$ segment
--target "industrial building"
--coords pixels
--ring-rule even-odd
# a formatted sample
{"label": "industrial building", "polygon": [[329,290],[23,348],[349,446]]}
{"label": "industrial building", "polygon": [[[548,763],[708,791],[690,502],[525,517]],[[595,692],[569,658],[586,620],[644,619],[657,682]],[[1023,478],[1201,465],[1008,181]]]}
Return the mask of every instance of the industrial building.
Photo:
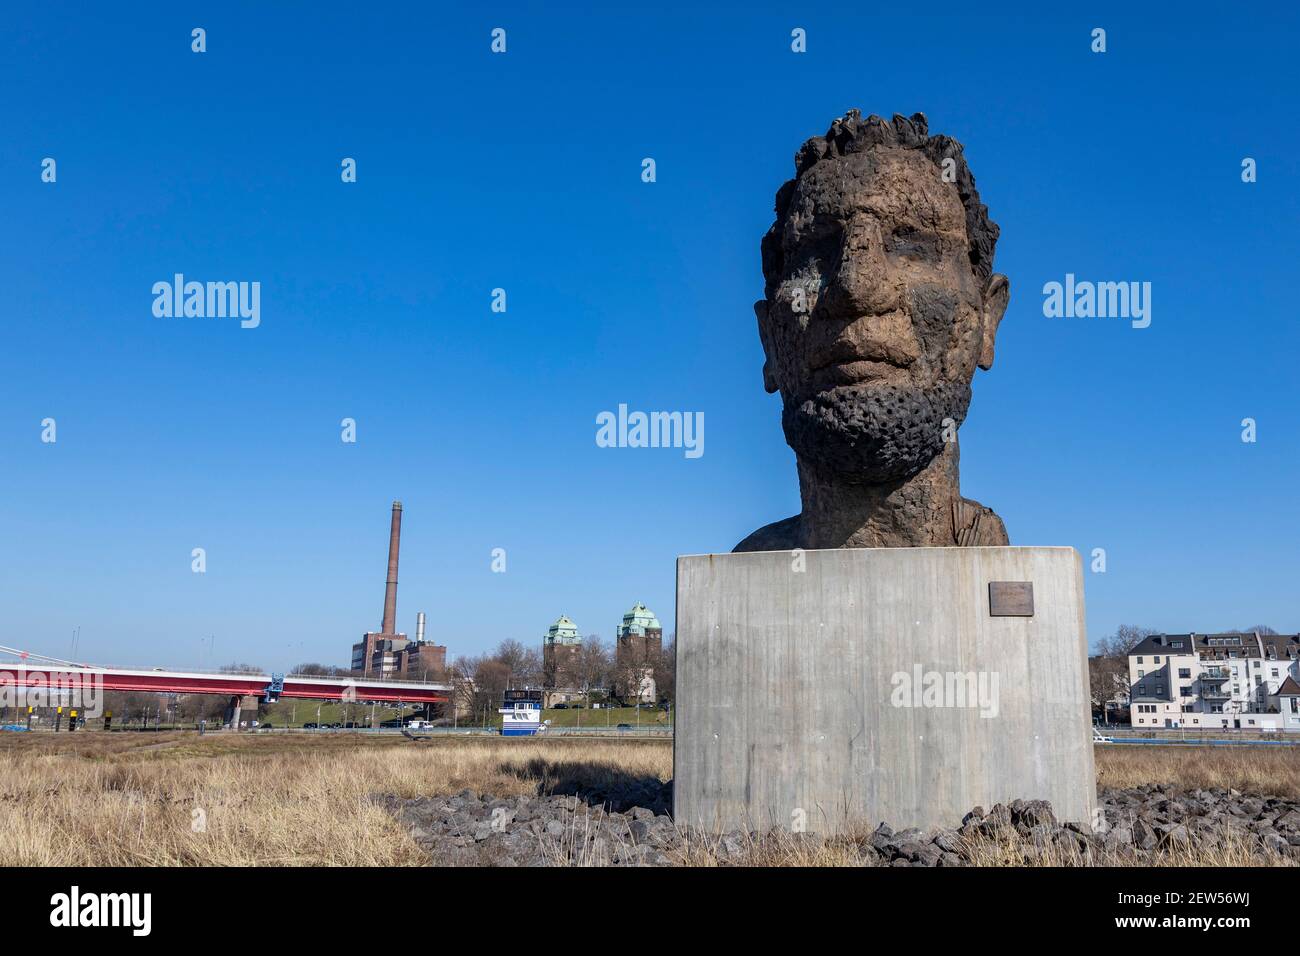
{"label": "industrial building", "polygon": [[1206,634],[1166,634],[1149,636],[1131,650],[1128,656],[1132,726],[1150,728],[1208,728],[1300,731],[1300,635],[1264,634],[1257,632]]}
{"label": "industrial building", "polygon": [[425,632],[426,618],[423,611],[418,614],[415,640],[408,640],[406,633],[396,631],[396,609],[402,504],[394,500],[391,518],[387,577],[381,630],[364,634],[361,641],[352,646],[351,671],[359,675],[387,678],[404,678],[424,680],[441,678],[446,672],[446,646],[427,641]]}

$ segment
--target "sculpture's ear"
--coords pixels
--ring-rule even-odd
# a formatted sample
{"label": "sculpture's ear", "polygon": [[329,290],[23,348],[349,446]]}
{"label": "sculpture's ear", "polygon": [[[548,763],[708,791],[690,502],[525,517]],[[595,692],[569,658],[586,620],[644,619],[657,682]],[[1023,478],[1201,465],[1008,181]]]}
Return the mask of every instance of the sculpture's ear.
{"label": "sculpture's ear", "polygon": [[993,365],[995,339],[998,328],[1009,302],[1009,281],[1004,274],[992,274],[984,291],[981,321],[982,335],[978,364],[981,369],[988,370]]}
{"label": "sculpture's ear", "polygon": [[773,351],[771,345],[771,338],[768,326],[769,321],[766,300],[760,300],[754,303],[754,309],[757,319],[760,338],[765,355],[765,361],[763,367],[763,378],[765,390],[769,393],[774,393],[778,391],[778,386],[773,370]]}

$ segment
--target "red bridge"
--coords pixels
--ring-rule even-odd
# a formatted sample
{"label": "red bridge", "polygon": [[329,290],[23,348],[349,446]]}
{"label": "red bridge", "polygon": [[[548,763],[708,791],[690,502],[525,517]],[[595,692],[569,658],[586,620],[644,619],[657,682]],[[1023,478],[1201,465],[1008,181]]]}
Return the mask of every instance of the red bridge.
{"label": "red bridge", "polygon": [[24,659],[11,663],[0,662],[0,683],[18,687],[66,688],[91,684],[105,690],[243,696],[267,696],[352,701],[421,704],[446,702],[449,698],[450,684],[344,677],[171,671],[162,669],[142,670],[104,667],[51,660],[47,663],[29,662],[25,653],[0,648],[19,655]]}

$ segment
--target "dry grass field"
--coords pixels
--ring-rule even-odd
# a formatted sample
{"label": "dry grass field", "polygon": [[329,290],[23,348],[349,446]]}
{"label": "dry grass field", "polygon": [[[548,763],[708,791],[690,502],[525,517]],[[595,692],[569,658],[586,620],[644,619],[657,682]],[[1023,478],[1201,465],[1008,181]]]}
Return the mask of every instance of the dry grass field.
{"label": "dry grass field", "polygon": [[[422,865],[428,859],[393,817],[370,799],[379,793],[410,797],[469,789],[500,796],[533,795],[572,786],[601,787],[631,778],[671,778],[671,742],[652,740],[450,738],[419,744],[393,737],[195,734],[32,734],[0,737],[0,860],[7,865]],[[1300,797],[1300,754],[1293,749],[1125,748],[1111,746],[1097,750],[1100,784],[1115,787],[1167,782],[1187,787],[1231,787],[1254,793]],[[752,847],[752,864],[837,865],[851,860],[843,845],[792,839],[770,839]],[[1243,848],[1228,846],[1204,857],[1194,847],[1169,863],[1238,865],[1254,862]],[[697,839],[682,850],[677,863],[712,866],[718,858],[709,839]],[[978,846],[975,858],[992,866],[1016,860],[1014,844]]]}
{"label": "dry grass field", "polygon": [[1099,786],[1124,788],[1147,784],[1170,784],[1185,788],[1231,788],[1247,793],[1300,799],[1300,747],[1278,746],[1234,747],[1114,745],[1097,747],[1096,760]]}
{"label": "dry grass field", "polygon": [[671,747],[667,742],[560,739],[544,741],[459,737],[418,745],[402,738],[347,735],[83,734],[17,734],[0,737],[0,860],[9,865],[393,865],[425,863],[425,857],[391,816],[368,799],[373,794],[420,795],[469,789],[503,795],[532,794],[578,780],[593,781],[629,774],[670,777]]}

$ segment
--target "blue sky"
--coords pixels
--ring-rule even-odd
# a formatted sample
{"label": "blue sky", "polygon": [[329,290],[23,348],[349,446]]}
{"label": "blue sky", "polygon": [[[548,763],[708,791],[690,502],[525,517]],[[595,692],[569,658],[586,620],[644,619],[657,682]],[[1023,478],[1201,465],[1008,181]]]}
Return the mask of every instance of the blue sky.
{"label": "blue sky", "polygon": [[[845,111],[927,113],[932,130],[959,138],[1001,235],[995,266],[1013,285],[993,371],[979,374],[962,442],[963,492],[1000,512],[1015,543],[1107,549],[1107,573],[1086,575],[1091,640],[1126,622],[1200,632],[1258,623],[1297,631],[1297,399],[1296,240],[1295,15],[1192,6],[1175,17],[1102,3],[1074,13],[967,14],[962,5],[753,5],[650,4],[625,13],[547,4],[444,11],[425,4],[138,4],[130,10],[50,3],[7,10],[0,54],[0,280],[4,285],[0,358],[0,642],[63,656],[78,625],[81,660],[194,666],[210,633],[220,661],[346,663],[351,643],[380,622],[390,501],[405,502],[399,624],[410,632],[421,608],[452,655],[482,652],[506,637],[535,642],[561,612],[607,638],[628,606],[643,600],[672,628],[676,555],[727,550],[756,527],[799,510],[793,456],[781,437],[778,397],[765,395],[751,304],[762,292],[758,244],[797,147]],[[1044,318],[1041,287],[1065,276],[1152,282],[1153,324],[1140,331],[1119,320]],[[155,319],[150,287],[179,271],[194,279],[261,282],[261,326],[245,331],[232,319]],[[706,451],[597,448],[594,416],[622,403],[634,409],[703,411]],[[489,53],[491,28],[507,29],[507,54]],[[1107,53],[1090,53],[1091,28],[1107,29]],[[340,182],[341,158],[357,159],[358,182]],[[792,28],[807,29],[808,53],[790,52]],[[1259,182],[1241,183],[1242,158],[1257,159]],[[207,53],[191,53],[191,28],[207,29]],[[57,183],[41,183],[42,158],[57,159]],[[358,442],[340,441],[342,418],[357,419]],[[1242,418],[1257,419],[1258,442],[1240,441]],[[207,573],[191,573],[192,548],[206,548]],[[489,310],[494,287],[507,289],[507,313]],[[43,418],[56,418],[57,443],[40,442]],[[640,182],[645,156],[656,159],[658,182]],[[507,549],[507,573],[489,569],[496,547]]]}

